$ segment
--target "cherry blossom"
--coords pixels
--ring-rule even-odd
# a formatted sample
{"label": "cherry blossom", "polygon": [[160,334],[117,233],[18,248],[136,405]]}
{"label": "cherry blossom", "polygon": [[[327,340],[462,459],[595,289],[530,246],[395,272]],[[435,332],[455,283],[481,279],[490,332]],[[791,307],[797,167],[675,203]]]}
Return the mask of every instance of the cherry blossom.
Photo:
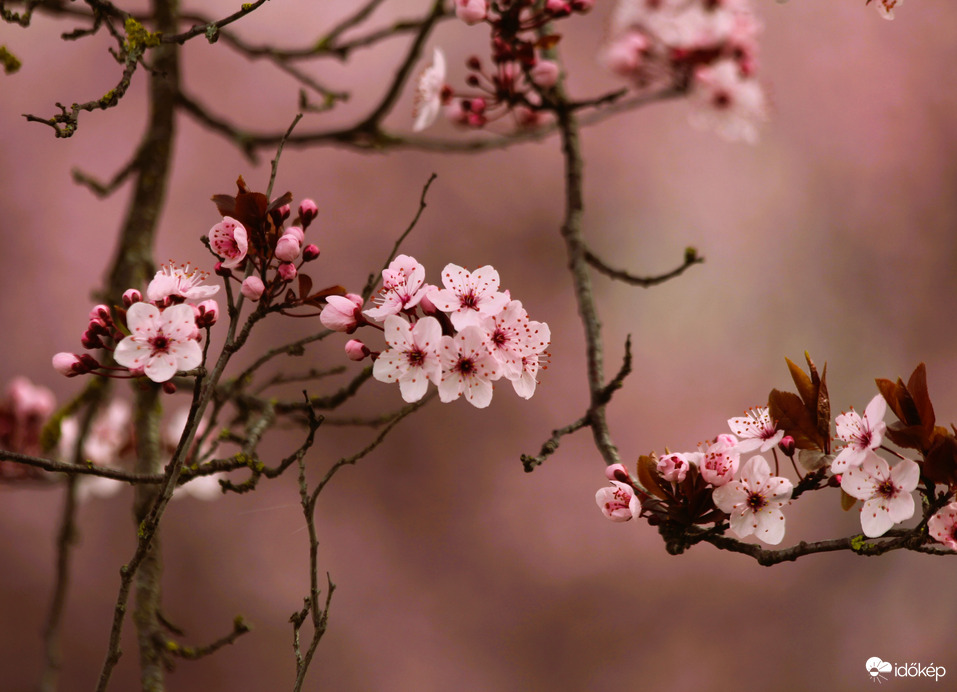
{"label": "cherry blossom", "polygon": [[218,292],[220,287],[203,285],[204,281],[209,277],[208,273],[191,267],[190,263],[177,265],[171,262],[161,267],[147,287],[147,298],[154,303],[162,303],[170,298],[202,301],[210,298]]}
{"label": "cherry blossom", "polygon": [[841,487],[849,496],[865,501],[861,511],[861,523],[864,534],[869,537],[881,536],[895,524],[911,518],[915,511],[915,502],[912,493],[916,488],[920,478],[920,469],[917,463],[908,459],[902,460],[891,469],[886,461],[868,449],[860,466],[851,468],[842,474]]}
{"label": "cherry blossom", "polygon": [[488,9],[487,4],[487,0],[454,0],[455,10],[456,16],[467,24],[475,24],[485,19]]}
{"label": "cherry blossom", "polygon": [[140,302],[132,305],[127,312],[127,322],[131,335],[125,338],[116,346],[114,357],[117,363],[132,370],[142,370],[147,377],[155,382],[169,381],[178,371],[189,370],[202,364],[202,350],[194,337],[197,332],[193,308],[186,304],[173,305],[162,310],[148,303]]}
{"label": "cherry blossom", "polygon": [[[89,460],[97,464],[108,466],[116,463],[123,448],[130,442],[132,434],[131,423],[131,406],[123,399],[113,399],[93,420],[82,448],[80,461]],[[75,417],[67,417],[61,422],[60,435],[58,446],[59,454],[62,459],[73,461],[75,447],[80,431],[80,423]]]}
{"label": "cherry blossom", "polygon": [[757,123],[767,119],[767,107],[762,89],[756,80],[744,76],[739,63],[727,59],[710,66],[701,67],[695,71],[690,98],[694,108],[689,119],[693,125],[702,129],[712,129],[728,140],[741,140],[751,143],[758,141]]}
{"label": "cherry blossom", "polygon": [[241,264],[245,258],[248,248],[248,238],[246,229],[241,223],[232,217],[226,216],[221,222],[212,227],[209,233],[210,246],[215,253],[223,258],[222,267],[227,268],[235,268]]}
{"label": "cherry blossom", "polygon": [[757,450],[763,453],[771,449],[783,439],[784,430],[777,430],[775,423],[771,421],[768,407],[757,409],[751,409],[746,412],[746,416],[729,419],[728,424],[733,433],[740,439],[736,446],[736,452],[745,453]]}
{"label": "cherry blossom", "polygon": [[603,487],[596,492],[596,502],[604,515],[613,522],[624,522],[638,516],[641,508],[640,503],[632,488],[627,484],[619,481],[611,480],[613,487]]}
{"label": "cherry blossom", "polygon": [[435,121],[441,110],[446,77],[446,66],[443,52],[439,48],[435,48],[432,65],[422,72],[417,85],[414,99],[413,114],[414,120],[413,131],[418,132],[427,128]]}
{"label": "cherry blossom", "polygon": [[391,315],[385,319],[385,338],[391,349],[380,354],[376,360],[373,369],[373,376],[378,380],[384,382],[399,382],[400,392],[404,400],[408,402],[418,401],[425,395],[429,380],[439,386],[442,374],[442,363],[439,353],[439,347],[442,340],[442,331],[440,323],[434,317],[425,317],[417,321],[413,327],[402,317]]}
{"label": "cherry blossom", "polygon": [[396,315],[401,312],[415,307],[427,293],[430,287],[423,284],[425,276],[425,267],[414,258],[407,255],[399,255],[390,263],[388,268],[382,271],[383,285],[379,295],[373,301],[378,303],[378,307],[367,310],[363,314],[381,323],[388,315]]}
{"label": "cherry blossom", "polygon": [[714,443],[699,453],[700,457],[696,455],[688,456],[689,460],[693,460],[698,466],[705,481],[716,487],[722,486],[731,481],[739,465],[739,454],[736,448],[738,441],[732,434],[722,434],[717,437]]}
{"label": "cherry blossom", "polygon": [[442,272],[443,289],[433,291],[429,297],[433,304],[439,309],[448,313],[453,325],[457,330],[461,330],[467,326],[479,324],[481,316],[490,316],[498,314],[511,300],[507,294],[498,291],[500,281],[498,272],[489,264],[470,273],[460,266],[449,263]]}
{"label": "cherry blossom", "polygon": [[928,521],[928,529],[930,534],[936,541],[945,545],[952,550],[957,550],[957,502],[953,502],[935,513]]}
{"label": "cherry blossom", "polygon": [[841,473],[850,467],[859,466],[870,451],[880,446],[887,427],[883,419],[886,412],[886,402],[879,393],[868,403],[863,417],[859,416],[853,409],[836,417],[835,421],[837,436],[847,444],[840,452],[831,464],[831,471],[835,474]]}
{"label": "cherry blossom", "polygon": [[442,362],[442,375],[438,388],[441,402],[451,402],[464,393],[466,399],[477,408],[487,407],[491,402],[493,391],[492,382],[502,376],[502,367],[491,352],[487,343],[487,335],[477,326],[468,326],[461,330],[455,337],[443,336],[440,351]]}
{"label": "cherry blossom", "polygon": [[792,482],[782,477],[772,477],[767,461],[761,455],[756,455],[743,464],[739,478],[715,489],[711,495],[717,508],[730,514],[730,528],[741,537],[753,534],[765,543],[776,545],[780,543],[785,533],[785,520],[781,507],[787,504],[793,490]]}
{"label": "cherry blossom", "polygon": [[664,455],[658,459],[656,467],[659,474],[666,481],[674,483],[680,483],[684,481],[688,471],[693,462],[689,455],[681,453],[674,453]]}

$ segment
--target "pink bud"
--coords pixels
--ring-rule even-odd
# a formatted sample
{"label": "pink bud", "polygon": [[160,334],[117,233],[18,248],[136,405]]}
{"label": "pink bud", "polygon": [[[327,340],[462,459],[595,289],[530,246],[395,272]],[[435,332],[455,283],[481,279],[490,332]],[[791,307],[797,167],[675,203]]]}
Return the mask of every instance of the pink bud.
{"label": "pink bud", "polygon": [[92,321],[96,320],[102,322],[110,317],[110,310],[107,305],[100,304],[91,309],[89,315],[89,319]]}
{"label": "pink bud", "polygon": [[166,381],[162,383],[162,388],[165,394],[174,394],[177,390],[176,385],[171,381]]}
{"label": "pink bud", "polygon": [[95,331],[91,330],[86,330],[81,336],[80,340],[83,347],[90,350],[100,348],[104,346],[99,334]]}
{"label": "pink bud", "polygon": [[318,208],[315,202],[311,199],[305,199],[300,203],[299,210],[299,217],[304,228],[308,226],[316,217],[318,213]]}
{"label": "pink bud", "polygon": [[684,454],[669,454],[660,458],[657,463],[657,470],[660,476],[666,481],[673,483],[680,483],[684,481],[688,472],[690,465],[688,460]]}
{"label": "pink bud", "polygon": [[296,238],[300,245],[304,242],[304,232],[302,228],[297,226],[292,226],[283,231],[283,237],[288,236],[292,236]]}
{"label": "pink bud", "polygon": [[291,208],[289,204],[284,204],[276,209],[280,216],[282,220],[286,219],[290,216]]}
{"label": "pink bud", "polygon": [[784,454],[788,457],[793,457],[796,447],[796,443],[793,437],[789,435],[785,435],[778,444]]}
{"label": "pink bud", "polygon": [[302,254],[302,258],[304,262],[312,261],[318,258],[320,254],[320,250],[317,245],[313,244],[307,244],[303,249]]}
{"label": "pink bud", "polygon": [[354,361],[360,361],[367,357],[371,352],[361,341],[352,339],[345,344],[345,351],[348,358]]}
{"label": "pink bud", "polygon": [[80,365],[80,358],[76,354],[64,352],[61,352],[54,355],[52,359],[52,365],[57,372],[65,376],[72,377],[83,373],[76,367]]}
{"label": "pink bud", "polygon": [[294,264],[287,262],[283,262],[278,267],[278,275],[285,281],[290,281],[296,277],[298,272]]}
{"label": "pink bud", "polygon": [[620,463],[607,466],[605,470],[606,476],[609,480],[616,480],[622,482],[629,482],[629,474],[625,466]]}
{"label": "pink bud", "polygon": [[196,325],[199,328],[211,327],[217,321],[219,314],[219,308],[218,303],[214,300],[210,299],[193,306]]}
{"label": "pink bud", "polygon": [[339,332],[352,333],[357,328],[363,301],[362,297],[356,294],[347,294],[343,296],[330,296],[326,298],[327,303],[320,314],[320,322],[328,329]]}
{"label": "pink bud", "polygon": [[142,295],[140,291],[136,289],[132,288],[124,292],[122,298],[124,305],[128,307],[137,302],[140,302],[142,299]]}
{"label": "pink bud", "polygon": [[545,4],[545,10],[554,16],[559,17],[570,14],[571,10],[570,4],[565,0],[547,0]]}
{"label": "pink bud", "polygon": [[467,24],[472,25],[482,21],[486,18],[487,12],[487,4],[486,0],[455,0],[455,12],[457,17]]}
{"label": "pink bud", "polygon": [[280,237],[276,245],[275,254],[276,258],[284,262],[291,262],[298,258],[301,251],[300,241],[293,234],[287,234]]}
{"label": "pink bud", "polygon": [[229,277],[233,274],[230,269],[226,267],[224,267],[222,261],[217,261],[214,266],[214,273],[219,276],[224,277]]}
{"label": "pink bud", "polygon": [[559,67],[556,62],[549,60],[539,60],[535,66],[530,69],[530,75],[533,82],[540,87],[547,89],[553,87],[557,83],[559,76]]}
{"label": "pink bud", "polygon": [[612,481],[613,487],[601,488],[596,494],[596,502],[605,516],[612,521],[619,522],[627,521],[638,515],[641,509],[640,504],[631,487],[624,483],[617,481]]}
{"label": "pink bud", "polygon": [[254,301],[258,301],[262,295],[265,289],[263,281],[257,276],[250,276],[243,281],[241,287],[241,293],[248,299]]}

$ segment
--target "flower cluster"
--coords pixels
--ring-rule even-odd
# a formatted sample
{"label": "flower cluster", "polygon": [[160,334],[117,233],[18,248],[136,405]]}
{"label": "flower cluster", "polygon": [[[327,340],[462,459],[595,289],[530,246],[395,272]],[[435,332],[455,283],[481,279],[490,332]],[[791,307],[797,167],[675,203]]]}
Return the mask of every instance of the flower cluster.
{"label": "flower cluster", "polygon": [[382,273],[383,283],[373,307],[362,311],[364,301],[359,295],[330,296],[319,318],[325,326],[336,331],[351,333],[361,326],[373,326],[383,330],[388,349],[375,353],[360,341],[352,340],[346,346],[346,353],[356,361],[370,355],[375,360],[373,375],[380,382],[398,382],[404,401],[415,402],[424,396],[430,382],[438,387],[440,400],[449,402],[463,396],[476,407],[484,408],[491,402],[494,382],[503,378],[509,380],[518,395],[527,399],[534,395],[541,358],[550,342],[550,332],[547,324],[530,320],[520,301],[512,300],[508,291],[499,291],[499,274],[492,266],[484,266],[472,272],[450,263],[442,272],[443,288],[425,283],[425,268],[411,256],[398,255]]}
{"label": "flower cluster", "polygon": [[[283,226],[291,215],[291,193],[286,193],[272,202],[264,194],[250,191],[241,176],[237,181],[238,191],[235,196],[223,194],[214,195],[213,200],[223,217],[221,221],[212,227],[208,235],[209,247],[220,259],[215,272],[228,279],[235,279],[241,282],[241,294],[250,300],[271,302],[287,293],[291,282],[298,277],[303,264],[318,259],[320,252],[317,245],[305,243],[305,232],[318,213],[317,205],[310,199],[303,200],[299,205],[297,217],[289,227]],[[287,297],[288,307],[309,303],[307,295],[301,295],[298,300],[294,294]],[[301,294],[307,294],[312,283],[306,276],[298,281]],[[241,279],[234,276],[233,269],[244,273]]]}
{"label": "flower cluster", "polygon": [[[53,393],[45,387],[35,385],[26,378],[19,375],[10,382],[3,398],[0,402],[0,448],[11,451],[26,454],[37,454],[42,451],[41,438],[42,428],[55,409],[56,403]],[[0,480],[34,478],[40,475],[36,469],[0,459]]]}
{"label": "flower cluster", "polygon": [[543,98],[557,84],[560,72],[558,64],[543,54],[560,39],[557,34],[542,34],[554,20],[588,12],[595,0],[497,0],[455,0],[455,11],[458,18],[469,24],[485,23],[491,30],[491,64],[487,67],[479,57],[473,55],[465,62],[469,73],[465,81],[470,91],[456,91],[446,83],[446,66],[444,56],[439,49],[435,50],[432,65],[421,74],[416,91],[413,130],[419,131],[434,123],[444,105],[446,115],[454,124],[469,128],[480,128],[509,114],[519,127],[533,127],[541,123]]}
{"label": "flower cluster", "polygon": [[[618,522],[643,515],[654,525],[667,525],[679,531],[695,525],[714,523],[719,531],[726,526],[742,537],[752,535],[769,544],[780,544],[786,530],[783,509],[796,496],[806,491],[840,487],[845,509],[861,500],[860,521],[864,537],[881,537],[897,524],[911,519],[916,511],[915,490],[923,494],[929,538],[957,550],[957,502],[952,502],[957,488],[957,436],[934,424],[933,409],[927,396],[923,366],[919,366],[908,385],[878,379],[879,393],[867,404],[863,417],[852,409],[835,417],[836,438],[844,446],[834,454],[831,449],[829,398],[824,380],[809,359],[810,377],[788,360],[799,394],[772,390],[768,407],[749,411],[746,416],[727,420],[733,434],[722,434],[693,452],[644,456],[639,459],[636,479],[621,464],[609,468],[609,477],[616,487],[602,489],[596,499],[605,516]],[[789,458],[798,478],[797,485],[778,475],[778,452]],[[901,447],[917,449],[923,459],[917,462],[883,446],[885,436]],[[901,421],[889,427],[883,420],[889,405]],[[886,449],[898,459],[892,464],[876,453]],[[773,454],[774,474],[764,454]],[[741,463],[742,454],[760,453]],[[800,472],[794,457],[806,468]]]}
{"label": "flower cluster", "polygon": [[627,78],[641,88],[656,87],[688,92],[694,105],[691,120],[694,125],[716,131],[727,139],[754,142],[757,137],[757,123],[767,118],[767,105],[763,91],[755,78],[759,24],[751,10],[749,0],[620,0],[612,20],[612,38],[604,53],[604,62],[613,72]]}
{"label": "flower cluster", "polygon": [[104,365],[90,354],[58,353],[52,358],[53,368],[67,377],[91,373],[114,377],[134,377],[144,375],[155,382],[168,382],[177,372],[190,370],[202,364],[202,328],[208,328],[216,322],[219,312],[218,303],[210,298],[220,287],[203,285],[208,275],[191,267],[171,262],[158,271],[146,289],[146,301],[138,289],[128,289],[123,296],[124,308],[111,308],[104,304],[95,306],[89,314],[87,328],[81,337],[81,343],[86,350],[102,349],[113,352],[113,357],[119,367]]}

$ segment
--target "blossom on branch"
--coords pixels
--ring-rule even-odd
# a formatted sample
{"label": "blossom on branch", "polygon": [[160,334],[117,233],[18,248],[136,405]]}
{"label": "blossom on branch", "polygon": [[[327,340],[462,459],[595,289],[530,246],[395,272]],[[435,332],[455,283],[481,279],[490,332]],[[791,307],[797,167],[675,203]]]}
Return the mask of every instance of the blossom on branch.
{"label": "blossom on branch", "polygon": [[477,326],[468,326],[460,331],[455,337],[443,336],[440,351],[442,362],[441,380],[438,386],[440,399],[443,403],[452,401],[464,394],[467,401],[478,408],[485,408],[490,404],[493,392],[492,382],[502,377],[502,367],[489,348],[486,334]]}
{"label": "blossom on branch", "polygon": [[945,545],[952,550],[957,550],[957,502],[954,502],[937,511],[928,521],[928,530],[930,534],[936,541]]}
{"label": "blossom on branch", "polygon": [[864,534],[869,537],[877,537],[883,535],[895,524],[911,518],[915,511],[915,502],[912,493],[916,488],[920,478],[920,469],[917,463],[908,459],[901,460],[892,470],[886,461],[870,450],[866,450],[864,459],[860,466],[851,468],[842,475],[841,487],[849,496],[865,501],[861,511],[861,523]]}
{"label": "blossom on branch", "polygon": [[442,364],[438,350],[442,339],[442,331],[438,320],[432,317],[425,317],[417,321],[413,327],[402,317],[391,315],[385,319],[385,339],[391,348],[378,355],[373,368],[373,376],[378,380],[384,382],[399,382],[402,398],[407,402],[414,402],[419,400],[425,395],[429,380],[439,386],[442,374]]}
{"label": "blossom on branch", "polygon": [[640,503],[632,488],[628,484],[618,481],[612,480],[613,487],[603,487],[596,492],[596,501],[604,516],[614,522],[624,522],[638,516],[641,508]]}
{"label": "blossom on branch", "polygon": [[418,81],[414,98],[413,114],[414,120],[413,131],[418,132],[427,128],[435,121],[441,110],[446,77],[446,65],[443,52],[439,48],[435,48],[432,65],[422,72]]}
{"label": "blossom on branch", "polygon": [[498,291],[500,281],[498,272],[490,265],[486,265],[472,272],[450,262],[442,272],[443,289],[433,291],[429,297],[431,301],[438,309],[448,313],[452,323],[456,329],[461,330],[468,326],[480,324],[480,317],[496,315],[510,302],[509,295]]}
{"label": "blossom on branch", "polygon": [[168,265],[164,265],[157,272],[147,288],[147,297],[150,301],[158,304],[175,300],[191,300],[202,301],[210,298],[218,292],[220,287],[203,285],[203,282],[210,276],[207,272],[192,268],[189,263],[177,265],[171,260]]}
{"label": "blossom on branch", "polygon": [[836,417],[835,421],[837,435],[846,445],[831,464],[831,471],[835,474],[842,473],[850,467],[860,466],[870,452],[880,446],[886,429],[883,419],[886,412],[886,403],[882,395],[878,394],[868,403],[863,417],[859,416],[853,409]]}
{"label": "blossom on branch", "polygon": [[132,304],[127,313],[127,323],[131,334],[117,344],[114,355],[117,363],[134,371],[141,371],[154,382],[164,382],[169,380],[179,371],[189,370],[200,365],[203,357],[201,348],[196,339],[198,333],[192,306],[185,304],[178,304],[161,310],[155,306],[144,302]]}
{"label": "blossom on branch", "polygon": [[737,417],[728,420],[729,427],[740,440],[736,446],[736,452],[745,453],[757,450],[763,453],[768,451],[781,441],[784,436],[784,431],[777,429],[775,423],[770,419],[769,410],[766,406],[765,408],[747,410],[745,417]]}
{"label": "blossom on branch", "polygon": [[242,223],[231,217],[225,216],[221,222],[213,226],[209,233],[209,239],[212,250],[223,259],[222,266],[231,269],[239,266],[245,258],[248,248],[248,238],[246,229]]}
{"label": "blossom on branch", "polygon": [[780,544],[785,532],[785,520],[781,507],[787,504],[793,490],[792,482],[782,477],[772,477],[767,461],[761,455],[755,455],[744,464],[739,478],[715,489],[712,495],[714,503],[720,510],[730,514],[730,526],[741,538],[753,534],[759,539],[771,545]]}

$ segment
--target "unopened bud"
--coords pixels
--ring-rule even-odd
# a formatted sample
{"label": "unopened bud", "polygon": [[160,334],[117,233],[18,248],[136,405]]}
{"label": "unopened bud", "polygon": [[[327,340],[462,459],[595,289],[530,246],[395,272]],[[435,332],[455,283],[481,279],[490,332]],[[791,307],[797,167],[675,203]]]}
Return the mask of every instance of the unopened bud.
{"label": "unopened bud", "polygon": [[52,359],[53,368],[59,373],[67,377],[73,377],[82,373],[76,369],[80,364],[80,358],[76,354],[64,352],[61,352],[54,355]]}
{"label": "unopened bud", "polygon": [[139,290],[132,288],[124,292],[122,298],[123,302],[126,307],[130,307],[134,303],[142,301],[142,295]]}
{"label": "unopened bud", "polygon": [[177,390],[176,385],[170,380],[162,383],[162,388],[165,394],[174,394]]}
{"label": "unopened bud", "polygon": [[290,262],[283,262],[278,267],[278,275],[285,281],[290,281],[296,277],[298,272],[295,265]]}
{"label": "unopened bud", "polygon": [[620,463],[616,463],[606,467],[605,471],[607,479],[627,483],[631,481],[626,467]]}
{"label": "unopened bud", "polygon": [[345,345],[345,352],[348,358],[354,361],[360,361],[369,356],[371,352],[369,348],[362,343],[361,341],[353,339],[348,341]]}
{"label": "unopened bud", "polygon": [[[277,242],[275,252],[275,257],[283,262],[291,262],[299,257],[301,250],[301,240],[297,238],[295,234],[286,232]],[[296,229],[301,234],[301,229]]]}
{"label": "unopened bud", "polygon": [[789,435],[785,435],[779,443],[779,447],[784,454],[788,457],[793,457],[796,449],[796,444],[794,438]]}
{"label": "unopened bud", "polygon": [[241,289],[241,294],[251,301],[258,301],[262,295],[265,289],[263,281],[258,276],[249,276],[242,282]]}
{"label": "unopened bud", "polygon": [[203,328],[212,326],[217,321],[219,314],[219,308],[218,303],[214,300],[210,299],[193,306],[196,324],[198,328]]}
{"label": "unopened bud", "polygon": [[313,244],[308,244],[303,248],[302,253],[302,258],[304,262],[312,261],[318,258],[320,254],[320,250],[317,245]]}
{"label": "unopened bud", "polygon": [[309,226],[309,224],[318,216],[318,208],[315,202],[311,199],[305,199],[300,203],[299,210],[299,218],[304,228]]}

